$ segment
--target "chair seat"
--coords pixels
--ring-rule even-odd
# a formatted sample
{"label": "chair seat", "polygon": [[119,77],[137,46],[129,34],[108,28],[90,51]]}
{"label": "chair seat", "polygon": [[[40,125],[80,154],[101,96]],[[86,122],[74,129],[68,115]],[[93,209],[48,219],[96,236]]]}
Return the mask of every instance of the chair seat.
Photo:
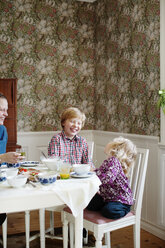
{"label": "chair seat", "polygon": [[[90,211],[86,209],[84,211],[84,219],[94,223],[97,224],[104,224],[116,221],[115,219],[110,219],[102,216],[100,212],[98,211]],[[132,212],[130,212],[125,216],[122,218],[126,218],[134,215],[134,213]],[[72,213],[69,207],[65,207],[64,210],[65,211],[72,214]]]}
{"label": "chair seat", "polygon": [[[84,219],[94,223],[97,224],[104,224],[116,221],[116,219],[110,219],[103,216],[101,214],[99,211],[90,211],[86,209],[84,211]],[[122,218],[126,218],[134,215],[133,212],[130,212],[125,216]]]}

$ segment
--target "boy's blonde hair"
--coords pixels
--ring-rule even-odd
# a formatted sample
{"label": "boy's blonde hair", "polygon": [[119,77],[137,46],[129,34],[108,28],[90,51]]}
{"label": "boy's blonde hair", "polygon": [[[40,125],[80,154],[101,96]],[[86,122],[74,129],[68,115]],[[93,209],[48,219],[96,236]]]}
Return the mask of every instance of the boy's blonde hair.
{"label": "boy's blonde hair", "polygon": [[81,120],[82,122],[82,127],[84,126],[86,117],[84,113],[79,110],[80,109],[73,107],[69,107],[71,108],[68,108],[62,113],[61,118],[61,125],[63,129],[64,122],[69,119],[77,118]]}
{"label": "boy's blonde hair", "polygon": [[122,166],[124,172],[127,176],[129,175],[129,171],[132,165],[134,164],[137,154],[136,146],[129,140],[122,137],[117,137],[119,138],[116,138],[111,142],[107,144],[105,148],[105,152],[108,156],[109,157],[113,156],[117,158],[120,162]]}

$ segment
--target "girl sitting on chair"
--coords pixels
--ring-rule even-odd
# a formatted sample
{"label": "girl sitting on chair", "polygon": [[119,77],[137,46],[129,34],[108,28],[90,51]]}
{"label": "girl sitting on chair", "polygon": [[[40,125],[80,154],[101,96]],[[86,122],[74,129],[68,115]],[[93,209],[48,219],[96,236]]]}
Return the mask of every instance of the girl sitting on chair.
{"label": "girl sitting on chair", "polygon": [[122,137],[118,137],[120,138],[115,138],[112,142],[108,143],[105,148],[105,153],[108,157],[102,164],[99,168],[95,170],[97,175],[102,183],[100,187],[99,191],[92,199],[87,207],[88,210],[95,211],[100,211],[103,216],[110,219],[117,219],[125,216],[130,210],[131,206],[134,202],[131,189],[129,183],[129,173],[130,169],[134,163],[137,155],[136,146],[129,140]]}

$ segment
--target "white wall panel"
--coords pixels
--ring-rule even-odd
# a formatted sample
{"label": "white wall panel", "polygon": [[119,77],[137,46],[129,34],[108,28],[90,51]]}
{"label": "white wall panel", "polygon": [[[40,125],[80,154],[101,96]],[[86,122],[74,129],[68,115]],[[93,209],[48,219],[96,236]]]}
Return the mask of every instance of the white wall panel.
{"label": "white wall panel", "polygon": [[161,182],[161,189],[162,189],[160,193],[161,193],[161,217],[162,215],[161,220],[161,225],[165,226],[165,152],[162,157],[162,161],[161,162],[162,167]]}
{"label": "white wall panel", "polygon": [[[17,143],[22,146],[26,150],[27,158],[30,161],[34,161],[39,160],[40,156],[40,150],[43,150],[47,151],[48,144],[50,141],[53,135],[54,135],[60,132],[61,131],[53,131],[55,132],[49,131],[51,132],[18,132],[18,134]],[[93,141],[93,131],[88,130],[86,131],[81,130],[81,135],[87,139],[87,141]]]}
{"label": "white wall panel", "polygon": [[158,216],[159,220],[161,226],[165,227],[165,145],[163,148],[161,145],[160,152],[160,180],[159,179],[160,184],[159,195],[158,193],[159,197],[160,207],[160,211]]}

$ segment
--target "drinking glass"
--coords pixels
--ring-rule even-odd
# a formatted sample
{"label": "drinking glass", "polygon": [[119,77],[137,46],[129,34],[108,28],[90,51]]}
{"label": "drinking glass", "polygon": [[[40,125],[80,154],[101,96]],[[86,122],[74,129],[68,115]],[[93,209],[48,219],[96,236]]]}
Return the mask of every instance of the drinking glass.
{"label": "drinking glass", "polygon": [[70,171],[71,167],[69,163],[64,163],[64,162],[60,164],[60,178],[63,179],[68,179],[70,176]]}
{"label": "drinking glass", "polygon": [[21,157],[22,157],[21,160],[21,161],[25,161],[26,159],[26,153],[24,148],[19,148],[15,150],[17,151],[15,152],[20,153]]}

